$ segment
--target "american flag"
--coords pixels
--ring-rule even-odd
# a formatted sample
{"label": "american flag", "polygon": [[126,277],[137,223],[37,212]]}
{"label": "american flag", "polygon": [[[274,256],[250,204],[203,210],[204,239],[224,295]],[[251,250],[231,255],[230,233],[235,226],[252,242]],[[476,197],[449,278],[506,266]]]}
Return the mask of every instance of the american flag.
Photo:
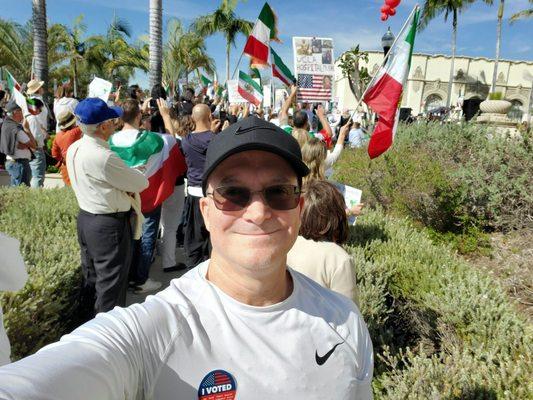
{"label": "american flag", "polygon": [[298,76],[298,95],[297,99],[303,101],[327,101],[331,100],[332,96],[331,86],[332,84],[332,77],[328,75],[326,79],[329,79],[329,87],[324,89],[324,75],[300,74]]}
{"label": "american flag", "polygon": [[217,371],[214,371],[214,372],[208,375],[205,379],[203,383],[207,386],[214,386],[218,385],[227,384],[231,382],[230,378],[225,374]]}

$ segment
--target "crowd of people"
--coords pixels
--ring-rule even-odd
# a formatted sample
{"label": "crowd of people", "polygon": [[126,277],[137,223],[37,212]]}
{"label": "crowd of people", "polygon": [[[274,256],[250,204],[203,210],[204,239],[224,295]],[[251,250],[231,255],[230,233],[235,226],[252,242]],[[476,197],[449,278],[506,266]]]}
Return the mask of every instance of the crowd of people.
{"label": "crowd of people", "polygon": [[[188,88],[181,96],[170,99],[161,85],[155,85],[148,96],[135,84],[108,103],[98,98],[74,99],[68,85],[59,88],[52,108],[42,98],[42,82],[31,81],[25,94],[35,97],[40,113],[26,116],[12,98],[7,102],[1,130],[0,150],[7,155],[5,165],[13,185],[42,186],[46,162],[43,147],[51,126],[56,132],[51,151],[65,184],[72,188],[79,206],[77,229],[83,276],[81,304],[86,324],[36,354],[0,370],[0,393],[12,398],[39,398],[38,392],[46,389],[48,398],[170,398],[172,393],[200,393],[211,370],[223,375],[226,386],[216,390],[238,390],[243,398],[271,398],[274,391],[260,378],[268,372],[277,383],[290,376],[293,388],[277,388],[282,397],[332,398],[371,398],[372,344],[357,305],[359,301],[353,260],[341,246],[348,239],[348,216],[361,214],[362,203],[349,209],[335,183],[328,180],[344,146],[361,147],[367,139],[360,122],[345,114],[327,113],[322,104],[296,103],[298,87],[293,85],[280,108],[267,110],[245,104],[230,104],[222,97],[211,98]],[[149,277],[158,239],[163,271],[189,271],[156,296],[125,309],[128,286],[138,293],[155,292],[163,285]],[[183,246],[185,263],[176,263],[176,247]],[[59,356],[62,365],[49,364]],[[92,388],[90,394],[83,394],[83,387]],[[302,375],[298,384],[291,378]],[[259,359],[265,365],[253,367]]]}

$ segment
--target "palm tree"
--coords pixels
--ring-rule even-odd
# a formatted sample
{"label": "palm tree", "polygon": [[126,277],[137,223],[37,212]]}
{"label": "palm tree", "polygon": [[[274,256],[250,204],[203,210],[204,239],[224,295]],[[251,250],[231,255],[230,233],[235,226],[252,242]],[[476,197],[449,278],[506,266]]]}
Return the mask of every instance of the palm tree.
{"label": "palm tree", "polygon": [[115,16],[105,35],[98,35],[90,37],[85,41],[86,47],[84,58],[87,63],[87,68],[91,73],[108,79],[126,81],[134,74],[134,67],[126,63],[118,62],[132,53],[132,47],[127,40],[131,35],[131,29],[127,21]]}
{"label": "palm tree", "polygon": [[[466,9],[471,4],[477,0],[425,0],[424,2],[420,26],[421,29],[427,26],[430,21],[444,12],[444,19],[446,23],[451,13],[452,16],[452,38],[451,49],[452,53],[448,86],[448,92],[446,106],[450,108],[451,102],[452,87],[454,76],[454,66],[456,50],[458,16],[458,14]],[[493,0],[483,0],[484,2],[489,3]]]}
{"label": "palm tree", "polygon": [[253,27],[253,23],[237,17],[234,11],[238,0],[223,0],[219,8],[215,10],[212,14],[201,16],[194,21],[193,26],[196,32],[203,36],[209,36],[218,32],[223,34],[226,40],[226,80],[230,79],[230,55],[231,45],[235,46],[235,40],[238,34],[241,33],[248,36]]}
{"label": "palm tree", "polygon": [[[531,18],[533,17],[533,7],[530,8],[522,11],[521,11],[511,16],[510,20],[512,24],[513,23],[518,20],[524,19]],[[529,0],[529,3],[533,5],[533,0]]]}
{"label": "palm tree", "polygon": [[156,84],[160,84],[162,77],[162,0],[150,0],[150,31],[149,54],[149,78],[150,86],[152,87]]}
{"label": "palm tree", "polygon": [[70,65],[72,69],[72,77],[74,96],[78,97],[78,71],[84,62],[84,56],[86,49],[86,44],[82,37],[87,29],[86,24],[83,22],[84,16],[80,15],[75,18],[72,28],[70,28],[64,25],[61,25],[62,29],[58,34],[61,36],[65,57],[70,61]]}
{"label": "palm tree", "polygon": [[46,9],[46,0],[33,0],[32,5],[33,31],[34,40],[33,43],[35,66],[35,72],[36,78],[45,82],[44,88],[46,96],[48,81],[48,63],[47,32]]}
{"label": "palm tree", "polygon": [[165,74],[169,79],[171,72],[170,69],[173,62],[178,73],[170,80],[165,79],[169,82],[176,82],[177,78],[184,76],[188,85],[188,78],[190,73],[198,69],[203,68],[208,73],[213,73],[215,66],[214,60],[208,56],[204,38],[193,30],[185,31],[180,21],[176,20],[169,23],[169,40],[165,49],[166,57],[166,63]]}
{"label": "palm tree", "polygon": [[32,27],[30,22],[23,26],[10,21],[0,20],[0,65],[5,67],[18,79],[25,81],[29,80],[31,71],[33,52]]}
{"label": "palm tree", "polygon": [[[5,67],[19,80],[25,82],[31,78],[33,53],[33,37],[32,39],[33,25],[31,20],[24,25],[0,19],[0,65]],[[48,27],[47,38],[49,72],[52,76],[55,72],[66,59],[62,49],[63,43],[62,26],[58,24],[54,24]]]}

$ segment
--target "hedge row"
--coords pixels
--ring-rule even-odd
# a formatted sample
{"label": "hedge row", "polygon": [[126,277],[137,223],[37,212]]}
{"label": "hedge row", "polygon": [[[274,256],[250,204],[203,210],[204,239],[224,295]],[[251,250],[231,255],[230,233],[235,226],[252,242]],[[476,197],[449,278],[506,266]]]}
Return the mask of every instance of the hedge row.
{"label": "hedge row", "polygon": [[381,157],[370,161],[365,148],[344,151],[341,159],[336,165],[335,180],[363,189],[364,201],[373,205],[380,205],[388,212],[409,217],[425,226],[440,232],[464,232],[473,228],[483,230],[506,230],[533,226],[533,142],[531,136],[525,135],[514,138],[490,134],[486,127],[469,124],[456,125],[420,124],[400,125],[393,147]]}
{"label": "hedge row", "polygon": [[22,253],[30,276],[26,286],[16,294],[4,293],[1,298],[5,324],[12,346],[12,357],[16,359],[33,353],[46,344],[56,341],[60,336],[68,332],[77,322],[78,297],[81,280],[79,248],[77,240],[76,225],[77,204],[73,193],[68,189],[31,190],[22,188],[0,188],[0,230],[20,240]]}
{"label": "hedge row", "polygon": [[[360,289],[360,302],[375,348],[376,361],[374,389],[376,399],[489,399],[503,398],[524,399],[533,396],[533,347],[533,328],[518,315],[499,284],[456,258],[450,248],[432,244],[431,240],[408,222],[386,216],[380,210],[367,212],[352,229],[348,251],[353,255]],[[45,344],[56,340],[76,323],[77,296],[80,284],[78,247],[75,226],[76,202],[70,189],[33,190],[21,189],[0,189],[0,229],[21,240],[23,255],[29,267],[30,281],[17,295],[6,294],[1,298],[5,313],[5,321],[15,357],[21,357],[34,352]]]}
{"label": "hedge row", "polygon": [[385,216],[381,211],[368,211],[353,228],[348,250],[354,258],[360,293],[361,308],[369,327],[375,348],[376,364],[374,387],[376,398],[391,399],[489,399],[503,398],[524,399],[533,397],[533,327],[518,315],[502,287],[492,278],[483,274],[457,258],[449,247],[433,244],[428,236],[416,229],[410,222]]}

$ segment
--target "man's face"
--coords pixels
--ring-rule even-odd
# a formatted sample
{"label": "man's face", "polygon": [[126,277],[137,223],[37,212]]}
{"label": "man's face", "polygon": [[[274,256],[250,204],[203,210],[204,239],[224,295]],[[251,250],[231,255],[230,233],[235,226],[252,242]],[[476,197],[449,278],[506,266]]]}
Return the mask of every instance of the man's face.
{"label": "man's face", "polygon": [[[261,194],[256,193],[252,195],[251,203],[241,211],[222,211],[217,208],[211,195],[200,200],[200,207],[206,226],[210,233],[212,245],[212,258],[223,259],[227,265],[237,265],[250,270],[262,270],[274,266],[284,265],[287,253],[293,245],[298,234],[300,223],[300,216],[303,205],[303,198],[301,197],[296,208],[284,211],[274,210],[266,204]],[[245,187],[253,191],[258,191],[270,186],[284,184],[297,185],[297,177],[290,165],[282,158],[269,152],[252,150],[236,154],[223,161],[210,176],[206,193],[212,193],[215,188],[222,186],[236,186]]]}
{"label": "man's face", "polygon": [[20,123],[23,119],[23,114],[21,109],[17,109],[12,112],[12,119],[17,122]]}

